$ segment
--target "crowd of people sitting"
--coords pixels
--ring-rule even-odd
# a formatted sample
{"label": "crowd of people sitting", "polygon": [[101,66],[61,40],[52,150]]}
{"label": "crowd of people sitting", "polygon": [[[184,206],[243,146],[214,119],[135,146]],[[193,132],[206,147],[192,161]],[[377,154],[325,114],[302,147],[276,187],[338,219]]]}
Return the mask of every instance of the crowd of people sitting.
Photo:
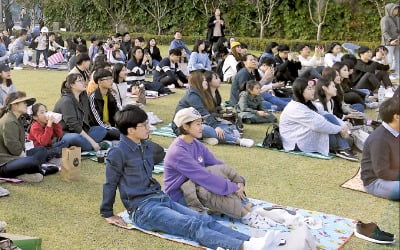
{"label": "crowd of people sitting", "polygon": [[[58,168],[51,166],[43,167],[43,163],[60,158],[62,147],[79,146],[84,151],[96,151],[113,147],[108,153],[106,182],[101,210],[102,216],[115,223],[123,224],[120,218],[114,215],[112,209],[117,185],[120,190],[123,202],[134,220],[144,228],[169,231],[162,221],[155,218],[146,223],[140,218],[158,211],[177,223],[182,223],[190,215],[194,236],[176,229],[173,233],[182,234],[207,246],[224,246],[233,249],[252,249],[254,242],[267,242],[267,238],[255,239],[235,233],[219,225],[209,228],[209,217],[192,213],[180,206],[190,206],[183,185],[201,186],[205,191],[198,198],[201,205],[241,219],[243,223],[259,228],[269,223],[252,210],[252,204],[246,201],[244,178],[215,157],[200,141],[214,146],[220,143],[252,147],[255,140],[242,137],[245,124],[278,122],[275,112],[282,111],[279,120],[280,137],[285,150],[309,153],[332,154],[351,161],[359,161],[348,140],[352,126],[364,121],[366,108],[378,108],[376,92],[383,90],[388,101],[379,100],[383,125],[376,131],[389,139],[387,145],[376,153],[377,143],[367,141],[362,162],[362,178],[368,191],[375,195],[392,199],[399,199],[399,156],[394,153],[399,140],[399,94],[391,80],[397,73],[390,70],[393,63],[383,45],[373,50],[364,46],[358,47],[357,55],[341,53],[342,45],[334,42],[325,50],[323,46],[312,47],[304,43],[291,51],[288,45],[273,42],[267,45],[265,51],[259,58],[247,51],[247,45],[221,36],[223,21],[217,18],[209,22],[218,24],[220,37],[211,44],[206,40],[198,40],[191,51],[183,41],[181,32],[176,32],[170,45],[168,55],[162,56],[154,38],[149,39],[146,48],[143,37],[131,39],[129,33],[111,35],[103,42],[96,36],[90,37],[90,45],[87,49],[85,38],[77,36],[64,44],[61,38],[44,27],[28,43],[26,30],[21,30],[20,35],[10,46],[9,53],[0,65],[0,118],[0,177],[39,182],[44,176],[58,172]],[[149,117],[131,97],[147,91],[157,92],[157,95],[173,94],[174,88],[188,88],[178,103],[171,118],[173,131],[178,136],[171,145],[165,159],[165,195],[161,190],[159,183],[150,177],[152,168],[151,144],[145,141],[149,134]],[[52,112],[47,112],[47,107],[17,90],[11,78],[9,65],[18,70],[23,62],[25,45],[37,50],[35,68],[39,68],[41,55],[46,67],[55,62],[68,61],[69,72],[60,87],[60,96]],[[129,156],[143,163],[141,175],[131,179],[129,173],[120,169],[127,163],[130,171],[136,171],[137,166],[130,166]],[[222,81],[231,83],[229,101],[223,102],[219,90]],[[5,56],[1,54],[7,40],[4,31],[0,41],[0,59]],[[21,121],[22,117],[31,122],[27,127]],[[26,138],[34,143],[30,149],[25,142]],[[385,166],[381,165],[383,156],[388,153]],[[226,231],[227,240],[216,232]],[[224,178],[214,172],[229,173]],[[375,135],[368,141],[382,140]],[[144,214],[132,211],[141,207]],[[166,210],[173,210],[180,214],[172,215]],[[58,54],[61,60],[49,60]],[[150,201],[142,198],[152,194]],[[31,104],[30,119],[27,114]],[[209,243],[211,238],[217,241]],[[161,201],[163,205],[154,204]]]}

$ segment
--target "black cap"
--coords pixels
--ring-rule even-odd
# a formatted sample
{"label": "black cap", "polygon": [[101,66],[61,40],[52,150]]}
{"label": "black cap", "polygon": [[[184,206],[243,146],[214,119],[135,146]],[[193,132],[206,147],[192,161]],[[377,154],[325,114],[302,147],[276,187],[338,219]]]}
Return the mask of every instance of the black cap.
{"label": "black cap", "polygon": [[9,72],[10,70],[9,66],[7,64],[1,63],[0,66],[0,72]]}

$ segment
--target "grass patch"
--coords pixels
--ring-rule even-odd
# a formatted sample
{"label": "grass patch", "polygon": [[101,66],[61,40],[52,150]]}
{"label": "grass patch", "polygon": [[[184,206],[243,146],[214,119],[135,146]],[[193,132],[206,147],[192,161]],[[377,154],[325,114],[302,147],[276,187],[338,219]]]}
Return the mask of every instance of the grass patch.
{"label": "grass patch", "polygon": [[[43,239],[43,249],[195,249],[190,247],[154,237],[135,231],[125,230],[109,225],[99,216],[99,208],[102,198],[102,185],[105,180],[105,166],[85,159],[82,169],[82,178],[76,182],[68,183],[61,181],[59,174],[47,177],[41,184],[0,184],[11,191],[11,196],[0,199],[0,219],[8,223],[8,232],[40,237]],[[355,174],[359,164],[336,158],[332,160],[319,160],[257,148],[245,148],[227,145],[208,147],[217,157],[233,167],[247,179],[246,193],[251,197],[290,206],[330,213],[344,217],[376,222],[383,230],[399,235],[399,203],[377,198],[370,195],[342,188],[339,185]],[[60,86],[67,73],[62,71],[25,70],[21,71],[12,71],[12,76],[18,90],[25,91],[52,110],[60,94]],[[145,110],[155,112],[166,124],[171,121],[177,103],[185,90],[176,90],[176,94],[155,100],[149,100]],[[354,237],[345,245],[344,249],[399,249],[399,243],[393,246],[380,246]],[[257,142],[261,141],[267,128],[265,125],[246,125],[245,137],[252,138]],[[174,139],[152,136],[152,140],[167,148]],[[223,99],[228,100],[230,85],[224,84],[221,89]],[[114,211],[119,212],[125,209],[117,195]],[[157,175],[156,179],[162,183],[162,175]]]}

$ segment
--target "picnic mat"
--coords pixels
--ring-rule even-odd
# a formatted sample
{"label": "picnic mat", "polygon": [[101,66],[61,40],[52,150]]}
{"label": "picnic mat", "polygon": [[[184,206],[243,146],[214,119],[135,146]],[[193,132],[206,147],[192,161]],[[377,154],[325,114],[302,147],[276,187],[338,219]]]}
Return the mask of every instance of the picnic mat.
{"label": "picnic mat", "polygon": [[341,187],[357,191],[364,192],[364,193],[366,192],[364,188],[363,182],[362,182],[360,174],[361,174],[361,168],[359,168],[356,174],[351,178],[342,184]]}
{"label": "picnic mat", "polygon": [[0,183],[7,182],[14,183],[18,183],[23,182],[22,180],[14,178],[6,178],[0,177]]}
{"label": "picnic mat", "polygon": [[255,145],[258,147],[264,148],[270,150],[282,152],[292,154],[304,156],[314,158],[320,159],[329,160],[335,157],[334,155],[330,154],[328,156],[320,154],[321,153],[309,153],[298,151],[288,151],[281,149],[283,150],[274,149],[270,148],[266,148],[262,146],[262,143],[259,143]]}
{"label": "picnic mat", "polygon": [[[344,218],[334,215],[313,211],[289,207],[284,207],[285,209],[296,212],[298,214],[304,217],[310,217],[316,220],[322,221],[322,228],[318,229],[310,229],[310,231],[316,238],[317,249],[323,250],[339,249],[352,237],[356,222],[355,220]],[[127,210],[118,214],[120,215],[129,226],[122,228],[131,229],[135,229],[154,236],[198,247],[202,247],[197,242],[186,240],[181,237],[158,232],[145,230],[134,225],[130,219]],[[251,231],[255,229],[241,223],[239,219],[232,220],[230,217],[219,214],[212,214],[211,216],[220,223],[226,226],[246,234],[251,235]],[[255,206],[254,208],[270,207],[278,205],[269,202],[253,199],[249,199]],[[290,232],[290,229],[282,225],[269,228],[273,230],[278,230],[286,232]]]}
{"label": "picnic mat", "polygon": [[173,131],[171,127],[171,123],[167,125],[155,130],[150,133],[153,135],[162,136],[164,137],[175,138],[177,137]]}

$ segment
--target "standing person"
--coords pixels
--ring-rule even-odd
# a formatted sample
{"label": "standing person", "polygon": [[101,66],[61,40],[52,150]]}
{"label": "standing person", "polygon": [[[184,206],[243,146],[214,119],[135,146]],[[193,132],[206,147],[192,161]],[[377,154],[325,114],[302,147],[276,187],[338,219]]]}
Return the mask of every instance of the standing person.
{"label": "standing person", "polygon": [[16,87],[15,86],[12,81],[11,76],[10,69],[7,64],[0,64],[0,108],[2,108],[4,106],[6,98],[9,94],[17,91]]}
{"label": "standing person", "polygon": [[8,4],[6,9],[4,9],[5,17],[5,23],[6,29],[10,35],[13,35],[12,30],[13,32],[14,22],[12,17],[11,4]]}
{"label": "standing person", "polygon": [[225,27],[225,22],[223,18],[221,16],[221,12],[219,8],[215,8],[214,15],[209,18],[207,26],[208,26],[208,30],[206,40],[210,41],[210,47],[212,47],[213,43],[217,42],[219,38],[224,37],[225,37],[224,31]]}
{"label": "standing person", "polygon": [[7,178],[16,178],[30,182],[38,182],[42,181],[44,175],[53,174],[58,172],[58,167],[54,167],[42,168],[41,165],[46,161],[48,156],[47,151],[44,147],[37,147],[26,151],[25,146],[25,132],[21,123],[18,119],[20,116],[27,113],[27,107],[33,104],[36,100],[33,98],[26,97],[24,92],[17,91],[12,93],[7,97],[5,105],[1,111],[0,117],[0,176]]}
{"label": "standing person", "polygon": [[211,70],[211,62],[206,51],[205,50],[205,41],[203,40],[197,40],[194,46],[192,53],[191,53],[188,65],[189,72],[197,70]]}
{"label": "standing person", "polygon": [[400,98],[397,96],[389,99],[382,103],[379,108],[380,117],[383,120],[382,125],[369,135],[364,145],[361,163],[361,178],[366,191],[375,196],[393,200],[400,200],[400,158],[399,154],[400,150],[400,139],[399,135],[400,129]]}
{"label": "standing person", "polygon": [[82,151],[97,151],[102,148],[99,144],[105,137],[107,133],[106,129],[100,126],[91,127],[89,123],[89,105],[87,96],[80,95],[86,90],[85,81],[81,74],[73,73],[68,75],[65,81],[63,82],[61,87],[62,91],[62,95],[55,105],[54,112],[62,114],[62,119],[61,123],[64,133],[63,140],[69,143],[67,144],[81,147]]}
{"label": "standing person", "polygon": [[23,29],[21,29],[19,38],[16,39],[10,51],[10,55],[9,59],[10,63],[14,63],[14,70],[22,70],[23,68],[19,66],[23,63],[24,49],[25,45],[29,45],[30,44],[26,41],[27,37],[27,30]]}
{"label": "standing person", "polygon": [[186,57],[189,61],[189,59],[191,52],[186,45],[182,40],[182,33],[180,31],[176,31],[174,36],[174,40],[172,40],[169,47],[169,51],[170,51],[179,47],[183,47],[185,49],[186,53]]}
{"label": "standing person", "polygon": [[157,43],[155,39],[156,38],[150,38],[148,41],[146,48],[148,52],[152,59],[153,67],[155,67],[161,62],[162,58],[160,53],[160,49],[157,47]]}
{"label": "standing person", "polygon": [[31,17],[29,11],[25,11],[27,10],[23,7],[21,10],[20,17],[21,22],[21,26],[24,30],[25,29],[29,30],[31,25]]}
{"label": "standing person", "polygon": [[45,67],[48,68],[48,56],[49,42],[48,33],[49,31],[47,27],[42,27],[39,36],[35,38],[32,44],[37,44],[35,49],[36,51],[36,69],[38,69],[39,65],[40,56],[42,53],[45,61]]}
{"label": "standing person", "polygon": [[392,63],[391,68],[397,75],[399,75],[400,55],[400,19],[399,15],[400,7],[398,3],[390,3],[385,6],[385,16],[381,18],[380,24],[382,36],[382,45],[385,45],[389,52],[388,56],[391,63]]}

